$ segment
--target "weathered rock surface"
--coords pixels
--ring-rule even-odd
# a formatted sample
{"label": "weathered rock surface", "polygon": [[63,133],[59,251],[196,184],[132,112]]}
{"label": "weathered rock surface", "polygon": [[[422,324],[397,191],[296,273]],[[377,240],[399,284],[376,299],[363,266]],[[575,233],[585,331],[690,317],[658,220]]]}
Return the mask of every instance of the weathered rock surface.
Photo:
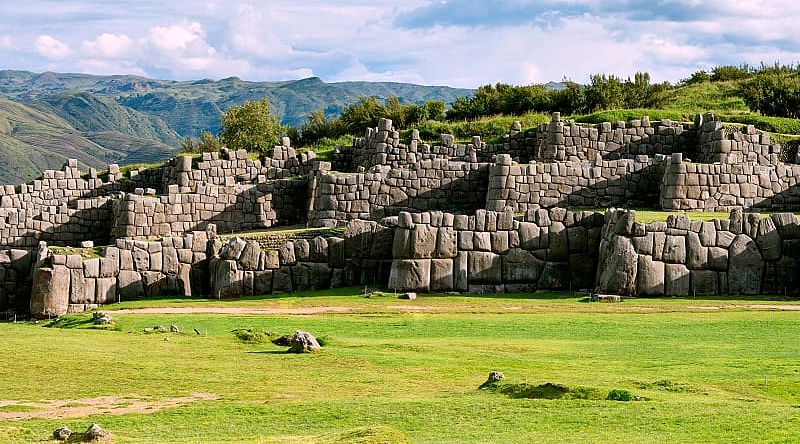
{"label": "weathered rock surface", "polygon": [[289,340],[289,352],[294,353],[307,353],[316,351],[322,348],[316,338],[311,334],[307,332],[298,330]]}

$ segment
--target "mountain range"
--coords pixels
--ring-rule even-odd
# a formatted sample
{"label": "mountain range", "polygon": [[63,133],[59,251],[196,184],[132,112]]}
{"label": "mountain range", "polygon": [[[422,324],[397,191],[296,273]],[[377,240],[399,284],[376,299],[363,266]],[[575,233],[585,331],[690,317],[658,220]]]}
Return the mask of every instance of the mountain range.
{"label": "mountain range", "polygon": [[0,70],[0,183],[18,183],[34,179],[45,169],[60,168],[67,158],[77,158],[86,167],[104,168],[110,163],[128,164],[166,160],[177,152],[182,137],[196,137],[203,130],[218,133],[220,115],[228,108],[248,100],[268,99],[273,110],[284,125],[300,125],[311,111],[322,108],[327,115],[336,115],[363,96],[375,96],[381,100],[395,95],[404,103],[418,103],[433,99],[452,103],[457,97],[471,95],[473,90],[389,82],[349,82],[327,83],[316,77],[292,81],[266,82],[252,82],[233,77],[220,80],[173,81],[127,75],[101,76],[78,74]]}

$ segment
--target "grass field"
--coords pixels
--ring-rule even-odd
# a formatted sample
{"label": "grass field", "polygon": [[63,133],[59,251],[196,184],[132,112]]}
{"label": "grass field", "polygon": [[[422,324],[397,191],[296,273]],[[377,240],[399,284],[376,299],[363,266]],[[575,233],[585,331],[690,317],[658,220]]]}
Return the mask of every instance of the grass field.
{"label": "grass field", "polygon": [[[109,307],[116,321],[112,329],[92,329],[89,314],[70,315],[53,323],[0,323],[0,442],[46,441],[52,430],[64,424],[79,432],[95,421],[113,433],[117,442],[651,442],[793,442],[800,428],[800,312],[800,302],[764,297],[748,300],[718,299],[635,299],[616,304],[589,303],[577,296],[554,294],[487,296],[423,296],[412,302],[387,295],[364,298],[360,288],[229,301],[170,299],[128,302]],[[245,343],[231,332],[241,328],[287,333],[303,328],[325,339],[325,349],[317,353],[295,356],[268,342]],[[478,390],[490,370],[502,370],[506,377],[501,386],[534,388],[545,383],[565,385],[577,393],[589,393],[588,399],[532,399],[511,397],[502,390]],[[615,389],[628,391],[642,400],[626,402],[605,400],[606,393]],[[174,324],[182,333],[143,333],[149,327]],[[157,314],[168,310],[204,310],[208,312]]]}

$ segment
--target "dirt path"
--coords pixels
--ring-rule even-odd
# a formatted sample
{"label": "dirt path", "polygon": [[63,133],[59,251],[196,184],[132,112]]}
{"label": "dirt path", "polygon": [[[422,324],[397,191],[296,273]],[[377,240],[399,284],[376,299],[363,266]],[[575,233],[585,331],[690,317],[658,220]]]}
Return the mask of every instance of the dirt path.
{"label": "dirt path", "polygon": [[713,310],[736,309],[768,310],[796,311],[800,310],[800,304],[796,305],[792,304],[734,304],[730,305],[704,306],[696,307],[702,310]]}
{"label": "dirt path", "polygon": [[[326,313],[361,313],[368,311],[370,307],[325,306],[290,308],[221,307],[208,307],[188,306],[186,307],[151,307],[147,308],[114,310],[110,313],[119,314],[217,314],[242,315],[310,315]],[[800,311],[800,304],[727,304],[723,305],[687,305],[679,308],[685,311],[702,310],[767,310]],[[392,305],[382,307],[382,311],[417,312],[424,312],[471,310],[469,306]],[[640,306],[630,302],[618,305],[619,311],[656,312],[665,311],[665,307]],[[525,307],[517,306],[509,307],[494,307],[488,312],[526,312]],[[541,307],[530,307],[535,312],[540,312]]]}
{"label": "dirt path", "polygon": [[[135,309],[123,309],[110,311],[110,313],[117,314],[211,314],[256,315],[309,315],[325,313],[339,313],[358,312],[363,310],[358,307],[334,306],[326,306],[291,308],[260,308],[238,307],[198,307],[155,307]],[[395,305],[383,307],[385,310],[414,311],[448,310],[453,307],[439,307],[418,305]]]}
{"label": "dirt path", "polygon": [[111,311],[111,313],[118,314],[235,314],[249,314],[306,315],[330,312],[350,312],[354,310],[354,307],[334,306],[322,306],[318,307],[286,308],[259,308],[237,307],[157,307],[134,309],[123,309]]}
{"label": "dirt path", "polygon": [[[69,400],[59,400],[43,402],[25,402],[0,400],[0,420],[24,420],[34,418],[54,419],[83,417],[102,414],[111,415],[120,415],[132,413],[150,413],[199,401],[220,399],[218,395],[203,393],[198,393],[185,397],[168,398],[156,401],[148,401],[135,397],[121,397],[109,396]],[[22,407],[25,411],[3,411],[9,407]]]}

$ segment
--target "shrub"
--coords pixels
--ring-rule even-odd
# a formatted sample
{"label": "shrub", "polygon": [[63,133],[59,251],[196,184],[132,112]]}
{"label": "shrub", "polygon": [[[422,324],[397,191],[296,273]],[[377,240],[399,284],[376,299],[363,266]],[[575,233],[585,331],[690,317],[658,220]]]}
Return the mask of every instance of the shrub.
{"label": "shrub", "polygon": [[800,118],[800,74],[781,74],[760,74],[745,82],[740,85],[740,92],[750,108],[756,110],[765,115],[779,117]]}
{"label": "shrub", "polygon": [[711,77],[711,81],[717,82],[720,81],[739,80],[747,78],[750,76],[753,70],[749,65],[745,64],[739,66],[728,65],[718,66],[712,69]]}
{"label": "shrub", "polygon": [[631,401],[635,398],[629,391],[625,390],[617,389],[612,389],[608,394],[606,398],[607,400],[620,401]]}
{"label": "shrub", "polygon": [[267,98],[257,102],[253,101],[246,101],[240,106],[233,106],[223,113],[221,120],[222,131],[219,136],[220,142],[230,149],[245,149],[266,152],[275,146],[283,130],[276,116],[271,110]]}

